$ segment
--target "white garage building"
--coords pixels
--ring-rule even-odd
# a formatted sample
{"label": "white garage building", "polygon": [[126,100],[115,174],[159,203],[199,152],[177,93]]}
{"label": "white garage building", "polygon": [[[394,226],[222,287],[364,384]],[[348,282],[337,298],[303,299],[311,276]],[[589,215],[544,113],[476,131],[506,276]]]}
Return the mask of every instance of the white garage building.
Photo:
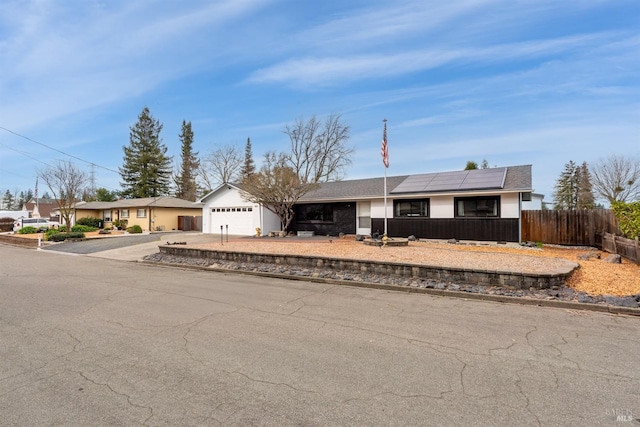
{"label": "white garage building", "polygon": [[239,187],[233,184],[223,184],[203,197],[199,202],[203,204],[203,233],[210,233],[214,234],[222,232],[232,235],[255,235],[257,226],[261,229],[263,234],[273,231],[281,231],[281,223],[277,215],[257,204],[244,200],[241,196],[241,191]]}

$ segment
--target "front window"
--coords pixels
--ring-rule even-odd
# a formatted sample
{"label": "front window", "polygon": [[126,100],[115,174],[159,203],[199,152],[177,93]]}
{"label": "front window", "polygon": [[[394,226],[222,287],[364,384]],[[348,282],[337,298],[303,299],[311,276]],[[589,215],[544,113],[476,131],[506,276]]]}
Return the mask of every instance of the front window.
{"label": "front window", "polygon": [[429,217],[429,199],[416,199],[414,200],[394,200],[394,217]]}
{"label": "front window", "polygon": [[129,218],[129,209],[122,209],[121,212],[121,218]]}
{"label": "front window", "polygon": [[111,210],[104,210],[103,213],[103,221],[106,222],[110,222],[112,221],[111,214]]}
{"label": "front window", "polygon": [[308,204],[306,205],[299,205],[298,208],[299,222],[333,222],[333,209],[331,205],[319,204]]}
{"label": "front window", "polygon": [[146,216],[146,209],[137,209],[137,215],[135,215],[139,218],[145,218]]}
{"label": "front window", "polygon": [[479,197],[457,198],[455,200],[455,217],[500,217],[500,196],[490,196],[488,197]]}

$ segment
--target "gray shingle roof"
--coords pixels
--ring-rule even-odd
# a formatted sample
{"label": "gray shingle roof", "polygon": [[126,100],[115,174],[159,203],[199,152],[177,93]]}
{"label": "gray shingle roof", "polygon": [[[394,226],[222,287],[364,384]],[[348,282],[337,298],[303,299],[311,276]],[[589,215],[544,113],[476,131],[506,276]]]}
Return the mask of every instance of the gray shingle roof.
{"label": "gray shingle roof", "polygon": [[[531,165],[522,165],[506,167],[482,169],[471,171],[463,171],[387,177],[387,195],[414,194],[433,194],[447,192],[482,190],[532,191],[532,182]],[[307,194],[299,200],[303,202],[376,198],[384,197],[384,177],[364,179],[339,181],[324,183],[316,190]],[[432,182],[439,185],[429,187]]]}
{"label": "gray shingle roof", "polygon": [[[315,201],[339,199],[370,198],[384,197],[384,178],[375,178],[352,180],[337,181],[324,183],[317,189],[303,196],[300,201]],[[399,176],[387,177],[387,192],[402,183],[408,176]]]}
{"label": "gray shingle roof", "polygon": [[89,202],[76,204],[76,209],[94,210],[132,208],[153,207],[176,208],[192,208],[197,209],[202,208],[202,204],[186,200],[173,197],[164,196],[154,198],[154,197],[131,199],[123,199],[112,202]]}

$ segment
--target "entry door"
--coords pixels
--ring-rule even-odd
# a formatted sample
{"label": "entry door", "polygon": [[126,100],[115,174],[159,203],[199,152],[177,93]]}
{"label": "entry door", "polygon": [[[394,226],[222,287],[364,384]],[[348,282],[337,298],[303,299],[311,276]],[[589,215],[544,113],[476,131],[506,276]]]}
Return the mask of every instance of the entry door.
{"label": "entry door", "polygon": [[362,235],[371,235],[371,203],[367,201],[368,202],[357,202],[357,222],[356,233]]}

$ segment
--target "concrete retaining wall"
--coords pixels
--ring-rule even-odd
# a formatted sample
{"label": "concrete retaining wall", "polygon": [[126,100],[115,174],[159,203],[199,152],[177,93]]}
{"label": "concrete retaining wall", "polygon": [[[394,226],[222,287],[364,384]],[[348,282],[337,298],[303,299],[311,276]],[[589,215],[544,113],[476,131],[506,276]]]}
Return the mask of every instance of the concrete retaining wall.
{"label": "concrete retaining wall", "polygon": [[498,286],[522,289],[544,289],[563,285],[571,274],[537,274],[502,271],[483,271],[467,269],[447,268],[422,265],[397,263],[335,258],[323,258],[307,256],[265,254],[179,247],[171,246],[159,246],[160,254],[208,260],[211,264],[219,260],[226,261],[256,263],[268,263],[308,268],[336,269],[342,271],[349,271],[403,277],[411,277],[428,279],[459,284],[470,284],[482,286]]}

